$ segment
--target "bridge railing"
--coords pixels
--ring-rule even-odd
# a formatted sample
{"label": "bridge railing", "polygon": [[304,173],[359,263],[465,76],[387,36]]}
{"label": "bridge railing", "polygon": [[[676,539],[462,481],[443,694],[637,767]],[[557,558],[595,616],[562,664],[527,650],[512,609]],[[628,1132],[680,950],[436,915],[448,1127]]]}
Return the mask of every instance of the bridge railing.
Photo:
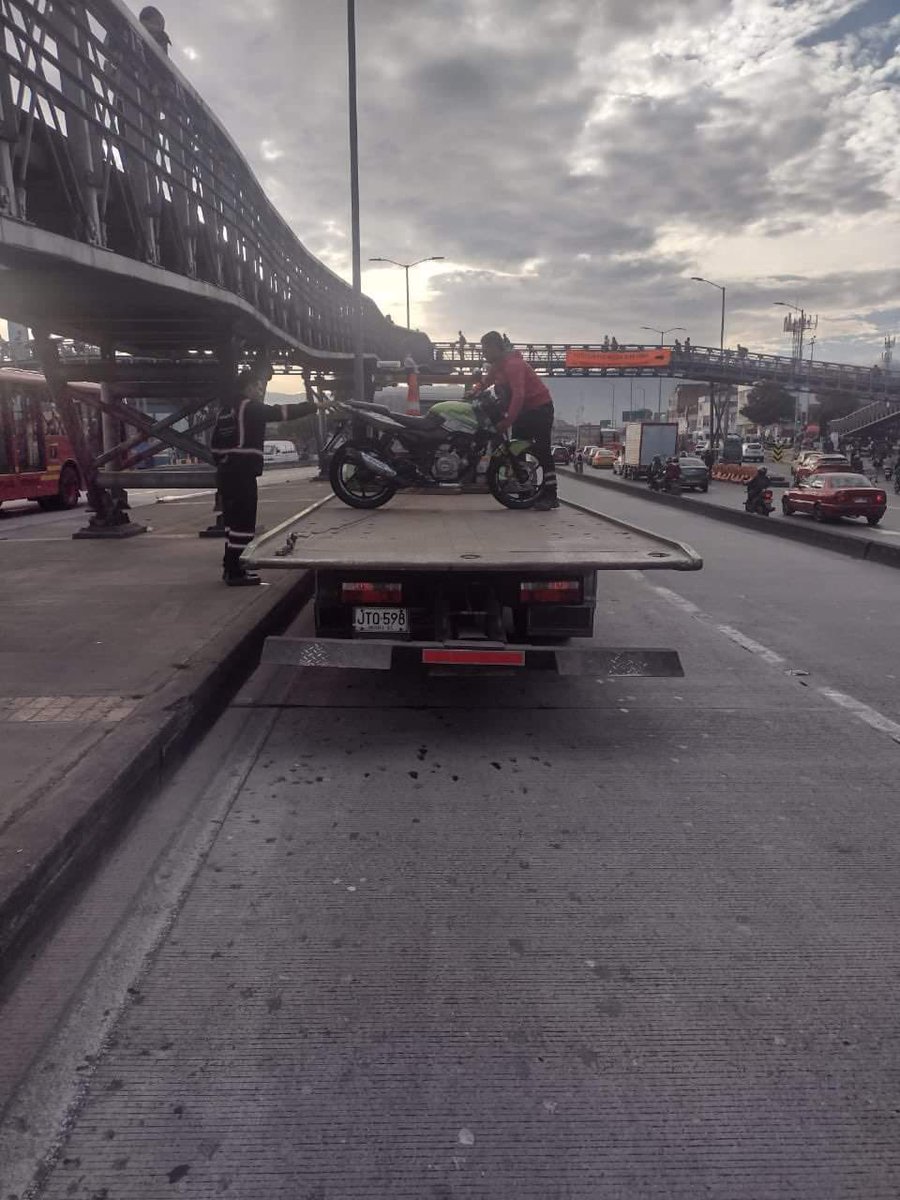
{"label": "bridge railing", "polygon": [[[352,351],[352,288],[305,248],[273,207],[242,155],[205,103],[118,0],[0,0],[0,213],[54,233],[211,284],[244,299],[296,345],[327,352]],[[385,358],[430,354],[429,339],[390,324],[370,299],[364,298],[365,347]]]}
{"label": "bridge railing", "polygon": [[[552,375],[586,376],[595,375],[624,376],[658,376],[699,379],[732,384],[751,384],[759,380],[779,383],[790,389],[816,392],[843,390],[863,395],[900,394],[900,376],[886,374],[878,368],[820,361],[799,360],[791,357],[699,346],[673,348],[669,366],[610,365],[595,367],[566,367],[566,353],[570,350],[610,351],[610,347],[599,343],[516,343],[512,345],[537,369]],[[466,344],[462,353],[458,342],[436,342],[434,346],[435,360],[446,368],[458,365],[473,369],[485,367],[478,343]],[[623,352],[648,351],[659,347],[618,343],[617,350]]]}

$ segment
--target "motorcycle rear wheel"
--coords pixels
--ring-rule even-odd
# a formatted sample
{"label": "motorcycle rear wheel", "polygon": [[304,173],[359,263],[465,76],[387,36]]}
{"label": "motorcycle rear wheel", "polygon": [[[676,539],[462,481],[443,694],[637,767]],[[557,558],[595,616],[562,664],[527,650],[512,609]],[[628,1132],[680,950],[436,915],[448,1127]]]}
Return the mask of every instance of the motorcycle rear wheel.
{"label": "motorcycle rear wheel", "polygon": [[[542,483],[539,478],[540,467],[532,451],[528,450],[514,457],[511,453],[497,453],[491,458],[486,475],[486,482],[491,493],[500,504],[511,509],[528,509],[534,506],[542,493]],[[514,462],[528,478],[526,482],[517,477],[520,472],[512,470]],[[528,490],[510,490],[515,488]]]}
{"label": "motorcycle rear wheel", "polygon": [[345,504],[356,509],[375,509],[389,502],[398,490],[392,481],[378,476],[350,458],[348,452],[366,451],[378,455],[378,448],[370,442],[354,442],[341,445],[332,456],[329,468],[329,478],[334,494]]}

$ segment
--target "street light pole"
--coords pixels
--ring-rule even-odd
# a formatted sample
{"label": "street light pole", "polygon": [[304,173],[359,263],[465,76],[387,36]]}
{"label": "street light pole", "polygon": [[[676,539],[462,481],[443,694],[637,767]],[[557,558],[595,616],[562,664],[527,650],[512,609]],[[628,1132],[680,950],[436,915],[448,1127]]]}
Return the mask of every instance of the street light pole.
{"label": "street light pole", "polygon": [[348,78],[349,135],[350,147],[351,230],[352,240],[352,281],[354,301],[353,326],[354,367],[353,376],[354,398],[358,401],[365,400],[364,355],[361,271],[360,216],[358,146],[356,37],[355,0],[347,0]]}
{"label": "street light pole", "polygon": [[356,121],[356,0],[347,0],[347,46],[348,102],[350,125],[350,236],[353,248],[353,387],[355,400],[365,400],[366,385],[365,350],[362,340],[362,264],[359,225],[359,129]]}
{"label": "street light pole", "polygon": [[402,268],[405,272],[406,306],[406,325],[407,329],[411,328],[409,273],[411,268],[426,262],[437,261],[444,261],[445,255],[424,257],[412,263],[404,263],[385,257],[371,257],[368,261],[386,263]]}
{"label": "street light pole", "polygon": [[[703,277],[691,277],[692,281],[701,282],[718,289],[721,293],[720,346],[720,361],[724,354],[725,313],[726,307],[726,286],[718,284]],[[715,384],[711,381],[710,388],[712,435],[713,452],[718,444],[721,431],[721,413],[717,407],[715,397]]]}
{"label": "street light pole", "polygon": [[[661,349],[664,345],[665,336],[670,332],[679,331],[685,331],[685,327],[671,327],[667,329],[661,330],[651,327],[642,326],[641,329],[659,334],[660,340],[659,345]],[[658,404],[657,415],[661,420],[661,390],[662,376],[658,374]]]}

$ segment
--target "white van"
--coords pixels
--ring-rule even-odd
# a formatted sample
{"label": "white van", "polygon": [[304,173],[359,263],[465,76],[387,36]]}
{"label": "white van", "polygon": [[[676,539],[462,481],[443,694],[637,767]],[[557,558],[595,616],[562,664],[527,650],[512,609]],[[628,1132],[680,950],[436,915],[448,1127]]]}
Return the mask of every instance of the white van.
{"label": "white van", "polygon": [[266,441],[263,448],[264,458],[264,464],[268,466],[283,465],[295,465],[299,463],[299,456],[295,444],[288,440],[280,440],[276,441]]}

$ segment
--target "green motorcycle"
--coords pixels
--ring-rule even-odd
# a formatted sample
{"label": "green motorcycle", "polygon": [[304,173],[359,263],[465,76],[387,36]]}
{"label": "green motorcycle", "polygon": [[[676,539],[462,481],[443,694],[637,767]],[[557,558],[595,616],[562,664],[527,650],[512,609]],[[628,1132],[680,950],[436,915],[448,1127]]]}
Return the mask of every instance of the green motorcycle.
{"label": "green motorcycle", "polygon": [[330,459],[329,475],[332,488],[340,500],[353,508],[372,509],[387,503],[399,489],[455,490],[461,485],[475,485],[482,460],[489,455],[485,483],[497,502],[511,509],[532,508],[542,492],[543,474],[530,441],[508,437],[495,429],[505,410],[491,389],[472,398],[438,402],[423,416],[405,416],[373,403],[339,402],[330,409],[344,418],[325,449]]}

